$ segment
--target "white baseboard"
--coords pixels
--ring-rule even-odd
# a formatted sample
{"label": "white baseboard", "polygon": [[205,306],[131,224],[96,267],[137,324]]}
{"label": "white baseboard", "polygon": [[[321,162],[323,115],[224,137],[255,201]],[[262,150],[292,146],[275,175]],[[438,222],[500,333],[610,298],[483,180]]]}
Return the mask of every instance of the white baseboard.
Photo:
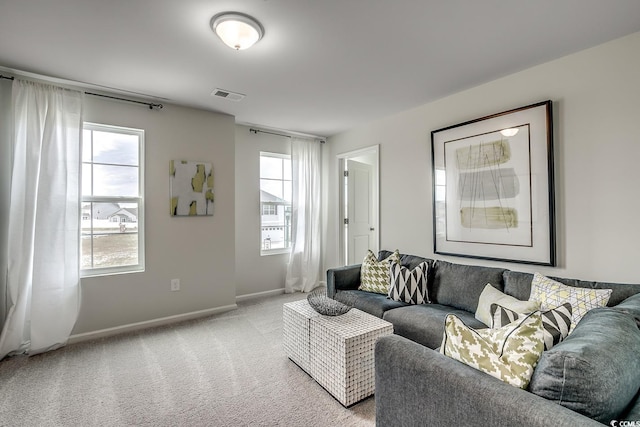
{"label": "white baseboard", "polygon": [[135,331],[168,324],[205,317],[226,312],[237,309],[236,303],[230,305],[192,312],[160,318],[109,328],[83,333],[71,335],[67,344],[72,344],[89,340],[111,336],[127,332]]}
{"label": "white baseboard", "polygon": [[272,296],[283,294],[285,291],[284,287],[279,289],[277,289],[266,291],[236,296],[236,303],[257,298]]}

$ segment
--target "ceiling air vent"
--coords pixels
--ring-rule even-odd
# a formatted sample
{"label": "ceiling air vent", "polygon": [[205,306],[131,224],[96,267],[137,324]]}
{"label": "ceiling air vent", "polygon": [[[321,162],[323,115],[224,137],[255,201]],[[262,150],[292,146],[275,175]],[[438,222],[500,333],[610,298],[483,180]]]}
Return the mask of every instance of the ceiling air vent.
{"label": "ceiling air vent", "polygon": [[213,96],[233,101],[239,101],[243,99],[246,95],[229,91],[227,90],[217,88],[210,94]]}

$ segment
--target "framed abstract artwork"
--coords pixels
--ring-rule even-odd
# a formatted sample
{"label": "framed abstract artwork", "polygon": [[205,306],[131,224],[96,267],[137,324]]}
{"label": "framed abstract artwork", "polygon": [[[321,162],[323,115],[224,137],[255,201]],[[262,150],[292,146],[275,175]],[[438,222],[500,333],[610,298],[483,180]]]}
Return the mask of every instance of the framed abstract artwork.
{"label": "framed abstract artwork", "polygon": [[434,251],[439,254],[552,266],[556,263],[555,252],[552,106],[551,100],[432,131],[433,211]]}
{"label": "framed abstract artwork", "polygon": [[209,216],[213,215],[213,204],[214,200],[213,185],[213,172],[211,163],[179,160],[170,160],[170,212],[171,216]]}

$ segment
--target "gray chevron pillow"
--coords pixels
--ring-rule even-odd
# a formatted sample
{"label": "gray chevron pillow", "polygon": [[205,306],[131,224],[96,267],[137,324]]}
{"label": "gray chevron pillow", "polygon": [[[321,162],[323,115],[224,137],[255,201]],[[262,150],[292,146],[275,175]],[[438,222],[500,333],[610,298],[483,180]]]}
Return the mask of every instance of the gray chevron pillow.
{"label": "gray chevron pillow", "polygon": [[388,298],[398,301],[413,304],[421,304],[428,303],[427,282],[428,270],[428,266],[427,262],[422,262],[411,270],[401,265],[395,261],[391,261],[390,266],[390,274],[391,280],[388,294]]}
{"label": "gray chevron pillow", "polygon": [[[568,336],[571,324],[572,316],[572,307],[570,303],[566,303],[556,308],[545,311],[541,311],[543,328],[544,346],[544,350],[549,350],[555,345],[562,341]],[[521,318],[528,314],[518,313],[514,311],[496,304],[491,304],[490,310],[492,321],[491,328],[500,328]]]}

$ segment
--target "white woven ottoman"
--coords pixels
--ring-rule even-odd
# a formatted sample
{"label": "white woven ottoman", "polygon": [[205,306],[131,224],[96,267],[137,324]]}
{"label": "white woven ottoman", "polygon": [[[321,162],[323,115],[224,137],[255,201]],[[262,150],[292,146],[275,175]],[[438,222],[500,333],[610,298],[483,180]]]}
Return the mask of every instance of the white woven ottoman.
{"label": "white woven ottoman", "polygon": [[376,340],[381,336],[393,334],[393,325],[388,322],[357,309],[352,309],[342,316],[315,316],[310,319],[310,366],[308,371],[313,378],[336,398],[343,406],[349,406],[375,393],[375,378],[374,349]]}
{"label": "white woven ottoman", "polygon": [[308,303],[306,299],[302,300],[283,304],[283,344],[286,355],[306,372],[310,373],[309,369],[310,343],[310,319],[321,315],[314,310]]}

